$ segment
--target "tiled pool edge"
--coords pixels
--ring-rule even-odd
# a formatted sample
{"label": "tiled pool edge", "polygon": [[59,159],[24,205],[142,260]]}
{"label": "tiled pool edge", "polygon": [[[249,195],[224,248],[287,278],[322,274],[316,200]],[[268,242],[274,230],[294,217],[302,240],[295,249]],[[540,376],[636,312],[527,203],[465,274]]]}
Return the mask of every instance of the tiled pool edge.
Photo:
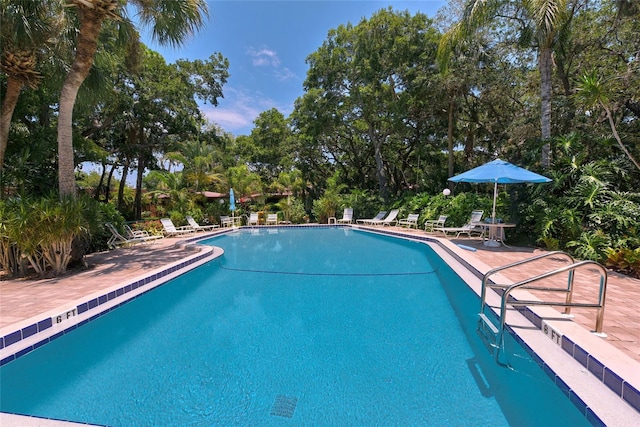
{"label": "tiled pool edge", "polygon": [[[5,353],[0,360],[0,367],[77,328],[123,305],[178,276],[187,272],[221,255],[222,251],[218,248],[210,247],[201,247],[198,254],[188,256],[163,268],[154,270],[145,275],[120,283],[116,288],[97,296],[76,304],[67,313],[74,311],[72,317],[79,317],[75,321],[68,323],[68,327],[59,327],[57,333],[54,330],[53,316],[48,316],[0,337],[0,354]],[[187,246],[198,240],[212,236],[207,235],[183,241],[183,245]],[[37,334],[42,334],[41,339]]]}
{"label": "tiled pool edge", "polygon": [[[561,348],[575,360],[577,361],[601,382],[633,408],[640,413],[640,390],[628,382],[612,369],[599,360],[569,338],[562,334]],[[559,375],[550,368],[518,335],[513,329],[507,326],[507,330],[533,358],[536,362],[572,402],[584,413],[586,418],[594,425],[604,425],[597,415],[588,407],[582,401],[562,380]],[[437,245],[469,270],[472,274],[480,279],[485,275],[456,253],[450,250],[437,239],[426,236],[408,234],[379,227],[375,229],[357,227],[360,229],[397,237],[431,243]],[[540,330],[542,327],[543,319],[526,306],[520,312],[533,324]]]}

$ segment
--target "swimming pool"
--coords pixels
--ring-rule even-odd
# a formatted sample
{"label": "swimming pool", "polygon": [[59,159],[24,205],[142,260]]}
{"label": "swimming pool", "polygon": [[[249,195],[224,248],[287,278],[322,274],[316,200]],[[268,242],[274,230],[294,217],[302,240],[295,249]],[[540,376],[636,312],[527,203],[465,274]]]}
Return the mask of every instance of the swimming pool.
{"label": "swimming pool", "polygon": [[116,426],[145,425],[406,425],[588,425],[587,421],[528,356],[512,342],[506,344],[515,354],[511,360],[514,370],[498,367],[475,334],[477,297],[426,245],[342,228],[299,230],[274,228],[228,234],[208,242],[224,249],[226,255],[163,286],[0,368],[2,391],[0,409],[4,411]]}

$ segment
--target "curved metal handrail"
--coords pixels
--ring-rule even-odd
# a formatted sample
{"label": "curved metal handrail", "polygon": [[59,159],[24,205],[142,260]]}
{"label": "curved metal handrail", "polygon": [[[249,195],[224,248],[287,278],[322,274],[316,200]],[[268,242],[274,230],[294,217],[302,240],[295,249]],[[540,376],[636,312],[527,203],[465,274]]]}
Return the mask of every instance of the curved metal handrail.
{"label": "curved metal handrail", "polygon": [[[595,333],[602,333],[603,320],[605,304],[607,279],[607,273],[605,268],[600,264],[594,261],[583,261],[521,281],[506,288],[502,296],[500,316],[500,324],[498,342],[501,342],[502,337],[506,320],[506,305],[541,305],[556,306],[575,307],[598,308],[596,322]],[[569,300],[565,302],[527,301],[508,301],[509,296],[513,290],[520,288],[535,281],[539,280],[569,271],[572,276],[574,271],[578,268],[583,266],[587,266],[596,267],[600,272],[600,285],[598,303],[573,303]],[[543,290],[554,290],[554,288],[535,288]]]}
{"label": "curved metal handrail", "polygon": [[569,259],[571,264],[575,263],[574,258],[568,253],[561,251],[552,251],[522,260],[517,261],[509,264],[491,269],[484,275],[482,280],[480,313],[484,312],[486,296],[486,287],[501,287],[505,288],[510,285],[500,285],[494,284],[490,285],[487,283],[490,276],[491,276],[498,272],[522,265],[527,263],[554,256],[565,256]]}

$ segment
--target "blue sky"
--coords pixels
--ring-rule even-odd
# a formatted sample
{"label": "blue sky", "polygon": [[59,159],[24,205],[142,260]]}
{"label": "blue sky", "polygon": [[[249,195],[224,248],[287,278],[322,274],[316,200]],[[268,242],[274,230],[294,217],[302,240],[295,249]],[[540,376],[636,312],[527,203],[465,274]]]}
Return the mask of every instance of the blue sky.
{"label": "blue sky", "polygon": [[162,54],[168,63],[181,59],[208,59],[212,53],[219,52],[229,60],[230,77],[223,89],[224,98],[219,100],[219,106],[201,105],[201,109],[208,118],[236,136],[250,134],[254,119],[262,112],[275,107],[286,117],[293,111],[294,100],[303,95],[303,85],[308,67],[305,61],[306,57],[317,50],[326,39],[329,30],[350,22],[354,25],[381,9],[390,6],[399,11],[409,10],[412,14],[419,11],[433,18],[438,9],[446,5],[446,0],[422,1],[383,1],[353,0],[349,1],[329,0],[319,1],[305,0],[273,1],[217,0],[208,2],[210,16],[205,28],[195,35],[179,48],[161,47],[143,33],[143,43]]}

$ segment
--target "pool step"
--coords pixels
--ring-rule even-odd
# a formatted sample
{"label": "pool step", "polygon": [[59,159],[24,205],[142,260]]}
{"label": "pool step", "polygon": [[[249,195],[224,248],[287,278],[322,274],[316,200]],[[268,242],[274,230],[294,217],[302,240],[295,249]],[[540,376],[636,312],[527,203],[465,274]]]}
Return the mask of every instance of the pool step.
{"label": "pool step", "polygon": [[479,316],[477,332],[482,339],[485,344],[492,355],[495,355],[499,348],[499,344],[497,343],[499,332],[498,328],[491,321],[486,315],[485,313],[479,313]]}

